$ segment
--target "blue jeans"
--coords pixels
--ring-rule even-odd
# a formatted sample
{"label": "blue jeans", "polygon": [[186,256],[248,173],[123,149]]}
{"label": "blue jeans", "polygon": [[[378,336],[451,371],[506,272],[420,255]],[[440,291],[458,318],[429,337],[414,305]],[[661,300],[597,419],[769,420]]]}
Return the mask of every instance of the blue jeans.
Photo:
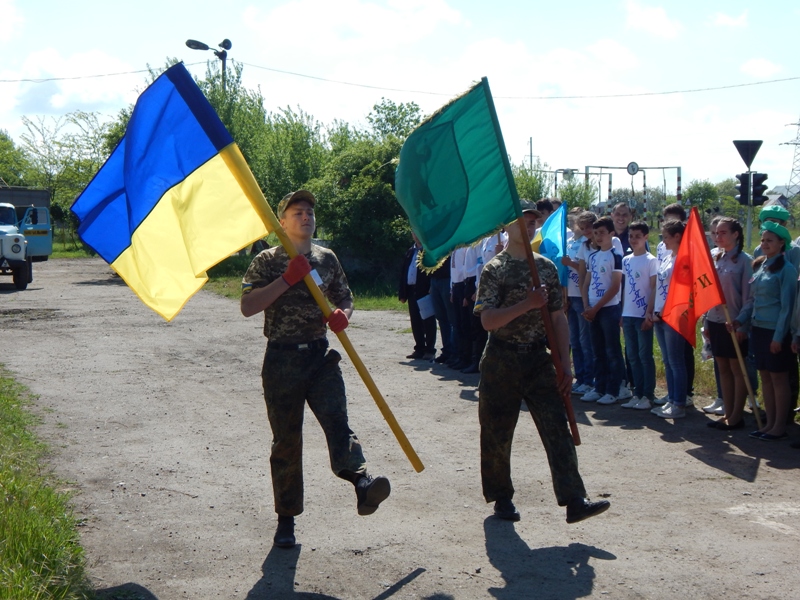
{"label": "blue jeans", "polygon": [[623,317],[623,330],[626,348],[626,354],[632,373],[635,390],[634,395],[640,398],[654,399],[655,377],[655,365],[653,353],[653,342],[654,334],[653,329],[642,331],[641,327],[645,320],[644,318],[630,317]]}
{"label": "blue jeans", "polygon": [[450,279],[449,278],[431,278],[429,291],[433,304],[435,316],[439,324],[440,332],[442,340],[442,352],[445,356],[450,357],[456,356],[457,352],[453,343],[453,338],[452,327],[455,322],[455,313],[453,305],[450,301]]}
{"label": "blue jeans", "polygon": [[620,338],[620,328],[621,304],[600,308],[590,326],[594,354],[595,374],[595,389],[600,395],[609,394],[617,398],[625,372],[625,367]]}
{"label": "blue jeans", "polygon": [[654,327],[657,340],[661,349],[666,374],[668,394],[671,401],[675,404],[682,407],[686,405],[687,391],[687,376],[684,353],[685,347],[685,339],[671,327],[662,321],[657,321]]}
{"label": "blue jeans", "polygon": [[582,315],[584,308],[582,297],[569,297],[568,314],[567,312],[570,335],[570,344],[572,351],[572,357],[574,365],[574,373],[578,385],[586,384],[594,386],[594,356],[591,337],[590,324]]}

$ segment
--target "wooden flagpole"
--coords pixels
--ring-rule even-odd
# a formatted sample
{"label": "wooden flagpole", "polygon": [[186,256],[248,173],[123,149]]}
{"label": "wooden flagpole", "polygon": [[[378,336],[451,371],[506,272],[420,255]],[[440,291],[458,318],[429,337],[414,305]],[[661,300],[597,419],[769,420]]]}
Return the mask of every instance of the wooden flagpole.
{"label": "wooden flagpole", "polygon": [[[372,396],[380,411],[416,472],[422,472],[424,466],[396,419],[349,339],[344,330],[336,334],[338,338]],[[291,259],[298,254],[296,248],[283,229],[274,213],[269,205],[243,157],[239,151],[238,160],[242,161],[238,169],[232,172],[239,174],[239,181],[268,230],[276,234]],[[310,274],[304,277],[304,281],[321,310],[326,318],[333,312],[327,300]]]}
{"label": "wooden flagpole", "polygon": [[[759,409],[756,402],[755,397],[747,371],[746,366],[735,331],[731,328],[729,332],[732,338],[740,366],[748,393],[749,402],[756,419],[758,429],[760,430],[762,426]],[[725,314],[726,324],[731,324],[732,322],[726,303],[722,303],[722,307]]]}
{"label": "wooden flagpole", "polygon": [[[557,383],[562,379],[564,372],[560,354],[550,313],[546,305],[540,308],[552,360],[556,371]],[[581,441],[571,401],[570,391],[566,391],[562,397],[570,429],[575,446],[580,445]],[[533,285],[538,288],[541,282],[529,240],[525,245],[527,259],[531,273]],[[522,240],[528,240],[528,233],[523,216],[516,220],[522,232]]]}

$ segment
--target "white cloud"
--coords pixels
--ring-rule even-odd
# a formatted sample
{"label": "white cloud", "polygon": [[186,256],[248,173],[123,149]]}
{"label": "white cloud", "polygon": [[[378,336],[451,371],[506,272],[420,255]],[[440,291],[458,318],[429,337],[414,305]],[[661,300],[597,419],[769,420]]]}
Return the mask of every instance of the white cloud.
{"label": "white cloud", "polygon": [[122,75],[110,77],[86,77],[92,75],[127,72],[134,70],[130,65],[99,50],[92,50],[65,56],[53,48],[45,48],[27,56],[16,77],[20,79],[44,79],[55,76],[63,79],[58,81],[37,83],[24,83],[19,86],[18,102],[25,114],[38,114],[50,112],[61,114],[80,108],[91,111],[133,102],[137,95],[135,88],[143,88],[144,74]]}
{"label": "white cloud", "polygon": [[679,21],[669,18],[664,8],[658,7],[645,6],[633,0],[627,1],[627,15],[626,24],[629,29],[640,30],[653,35],[666,39],[674,39],[679,35],[683,27]]}
{"label": "white cloud", "polygon": [[719,26],[733,28],[739,28],[746,27],[748,23],[747,19],[749,11],[745,10],[739,16],[735,17],[722,13],[716,13],[713,17],[713,24]]}
{"label": "white cloud", "polygon": [[25,22],[21,13],[15,5],[13,0],[0,0],[0,42],[7,42],[12,40],[21,36],[22,28]]}
{"label": "white cloud", "polygon": [[752,59],[745,62],[740,68],[741,72],[757,79],[766,79],[782,71],[782,67],[766,59]]}
{"label": "white cloud", "polygon": [[614,40],[608,39],[603,39],[588,47],[589,52],[601,63],[611,69],[618,70],[625,70],[634,68],[639,66],[640,62],[637,56],[627,47]]}
{"label": "white cloud", "polygon": [[252,5],[246,8],[243,16],[245,26],[265,36],[265,43],[278,47],[288,55],[282,58],[314,56],[322,62],[345,56],[367,56],[379,48],[381,52],[405,46],[412,46],[436,31],[444,24],[457,24],[463,22],[463,16],[443,0],[391,0],[386,6],[360,0],[342,0],[338,2],[323,0],[293,0],[267,13]]}

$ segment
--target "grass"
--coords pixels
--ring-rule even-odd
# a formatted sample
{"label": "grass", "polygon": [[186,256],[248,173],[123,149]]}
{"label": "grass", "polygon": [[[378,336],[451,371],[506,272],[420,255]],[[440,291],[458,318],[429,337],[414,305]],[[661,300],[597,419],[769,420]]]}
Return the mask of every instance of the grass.
{"label": "grass", "polygon": [[[238,300],[241,294],[241,280],[253,258],[249,256],[234,256],[230,257],[208,271],[209,281],[204,288],[226,297]],[[396,292],[391,285],[372,282],[360,282],[350,282],[356,310],[389,310],[406,311],[406,306],[397,300]]]}
{"label": "grass", "polygon": [[39,421],[24,409],[30,398],[29,392],[12,379],[0,365],[0,600],[36,599],[41,598],[65,600],[93,598],[92,592],[84,570],[84,558],[76,527],[77,522],[68,504],[68,496],[53,489],[56,482],[40,464],[48,448],[34,436],[31,429]]}
{"label": "grass", "polygon": [[52,259],[65,258],[86,258],[95,256],[95,254],[78,242],[77,244],[69,241],[58,241],[54,240],[53,245],[53,252],[50,258]]}

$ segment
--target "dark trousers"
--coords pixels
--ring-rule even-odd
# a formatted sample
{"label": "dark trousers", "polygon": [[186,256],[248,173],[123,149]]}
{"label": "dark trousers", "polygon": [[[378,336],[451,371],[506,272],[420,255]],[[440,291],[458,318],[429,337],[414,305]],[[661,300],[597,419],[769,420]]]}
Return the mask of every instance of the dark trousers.
{"label": "dark trousers", "polygon": [[444,356],[449,357],[457,354],[453,342],[453,336],[452,325],[455,321],[455,313],[454,308],[450,300],[450,282],[449,278],[438,278],[432,277],[430,281],[430,294],[433,301],[436,320],[438,321],[442,345],[442,352]]}
{"label": "dark trousers", "polygon": [[366,473],[366,465],[360,443],[348,423],[345,389],[339,364],[341,357],[337,351],[324,349],[278,350],[267,348],[262,369],[262,381],[268,416],[273,436],[270,461],[276,514],[283,516],[296,516],[303,512],[302,431],[305,402],[307,402],[325,433],[332,471],[338,475],[343,471]]}
{"label": "dark trousers", "polygon": [[595,380],[595,390],[602,395],[609,394],[617,398],[625,372],[625,366],[620,339],[621,306],[618,304],[610,306],[605,306],[596,313],[594,320],[590,324],[590,329],[594,354]]}
{"label": "dark trousers", "polygon": [[423,319],[420,313],[419,307],[417,303],[416,286],[410,284],[407,288],[408,297],[407,301],[412,332],[415,342],[414,350],[426,353],[435,353],[436,339],[436,320],[434,316]]}
{"label": "dark trousers", "polygon": [[469,362],[471,357],[471,329],[472,323],[471,312],[465,304],[467,286],[466,282],[462,282],[453,284],[452,290],[454,311],[456,312],[456,321],[454,329],[456,344],[456,352],[460,359],[465,362]]}
{"label": "dark trousers", "polygon": [[524,400],[533,419],[547,455],[555,494],[559,505],[564,507],[570,500],[586,497],[586,492],[579,472],[575,446],[569,430],[563,402],[556,385],[556,375],[552,360],[543,347],[538,351],[522,353],[494,346],[490,337],[481,362],[481,377],[479,387],[479,410],[481,457],[481,472],[483,495],[488,503],[503,498],[513,498],[514,492],[510,470],[511,446],[520,411],[520,401]]}

